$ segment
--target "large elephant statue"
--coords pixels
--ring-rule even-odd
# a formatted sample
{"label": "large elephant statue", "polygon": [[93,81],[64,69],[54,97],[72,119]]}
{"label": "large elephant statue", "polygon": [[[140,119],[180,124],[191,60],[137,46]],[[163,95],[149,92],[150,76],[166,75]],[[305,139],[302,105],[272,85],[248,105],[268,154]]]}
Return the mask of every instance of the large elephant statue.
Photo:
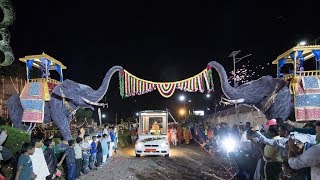
{"label": "large elephant statue", "polygon": [[[51,95],[51,100],[45,102],[44,115],[44,122],[47,123],[53,121],[58,127],[64,139],[68,140],[72,139],[69,125],[71,120],[71,115],[79,108],[89,108],[93,109],[93,105],[102,105],[99,102],[104,96],[108,90],[109,84],[111,78],[114,73],[123,69],[121,66],[113,66],[106,74],[100,87],[96,90],[94,90],[90,87],[84,84],[77,83],[71,80],[67,79],[60,84],[55,87]],[[8,99],[7,105],[9,113],[9,116],[14,126],[21,129],[25,128],[24,123],[23,125],[22,120],[23,110],[21,105],[20,100],[19,94],[15,94]]]}
{"label": "large elephant statue", "polygon": [[256,80],[250,81],[237,87],[233,87],[229,84],[226,72],[222,65],[215,61],[210,61],[209,66],[213,67],[218,73],[220,77],[221,87],[224,94],[228,99],[226,99],[226,103],[232,103],[245,104],[253,106],[260,109],[265,115],[267,119],[276,118],[280,118],[286,120],[293,111],[293,105],[292,96],[285,80],[274,78],[268,75],[260,78]]}

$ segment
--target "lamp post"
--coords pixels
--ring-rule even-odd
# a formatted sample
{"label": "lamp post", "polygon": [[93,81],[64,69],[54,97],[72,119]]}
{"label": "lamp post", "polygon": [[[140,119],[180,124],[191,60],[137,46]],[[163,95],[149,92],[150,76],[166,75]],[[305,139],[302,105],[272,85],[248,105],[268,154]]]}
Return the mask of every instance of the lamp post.
{"label": "lamp post", "polygon": [[185,109],[185,99],[186,99],[184,95],[180,95],[179,98],[180,101],[183,102],[184,107]]}
{"label": "lamp post", "polygon": [[240,53],[241,50],[237,50],[239,51],[235,51],[231,52],[231,54],[227,57],[232,57],[233,59],[233,73],[234,79],[233,77],[234,81],[234,87],[236,87],[236,80],[235,76],[236,78],[236,73],[235,69],[236,65],[234,64],[236,64],[236,60],[235,56]]}
{"label": "lamp post", "polygon": [[300,46],[304,46],[308,43],[307,42],[303,40],[304,41],[300,41],[298,45]]}
{"label": "lamp post", "polygon": [[[243,59],[252,55],[253,54],[249,54],[244,56],[240,58],[236,58],[236,54],[237,55],[242,51],[240,50],[236,50],[238,51],[234,51],[230,53],[228,57],[232,57],[233,59],[233,74],[234,78],[233,76],[234,87],[237,87],[236,76],[236,63],[241,61]],[[237,103],[235,103],[235,110],[237,118],[237,121],[239,125],[239,116],[237,107]]]}

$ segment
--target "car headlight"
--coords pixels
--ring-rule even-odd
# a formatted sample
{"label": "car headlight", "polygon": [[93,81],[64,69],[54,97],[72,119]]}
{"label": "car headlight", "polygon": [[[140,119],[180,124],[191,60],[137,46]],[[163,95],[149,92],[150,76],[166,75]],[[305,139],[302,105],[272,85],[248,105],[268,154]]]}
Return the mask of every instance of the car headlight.
{"label": "car headlight", "polygon": [[162,147],[167,147],[168,145],[168,143],[164,142],[160,144],[160,147],[164,148]]}
{"label": "car headlight", "polygon": [[139,148],[143,147],[143,143],[139,142],[134,145]]}

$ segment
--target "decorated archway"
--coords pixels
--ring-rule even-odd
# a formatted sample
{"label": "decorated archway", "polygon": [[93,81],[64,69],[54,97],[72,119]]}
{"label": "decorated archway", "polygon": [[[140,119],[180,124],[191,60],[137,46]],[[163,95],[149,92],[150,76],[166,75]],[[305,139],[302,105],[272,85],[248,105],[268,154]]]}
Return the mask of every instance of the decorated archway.
{"label": "decorated archway", "polygon": [[212,71],[210,66],[208,65],[204,70],[197,74],[193,76],[186,79],[181,80],[172,82],[155,82],[143,79],[136,76],[124,69],[119,72],[119,76],[120,94],[123,98],[132,96],[145,94],[149,92],[153,91],[157,89],[162,96],[166,98],[171,97],[174,93],[176,89],[188,92],[196,92],[198,91],[202,93],[206,91],[210,92],[213,91],[214,87],[212,76]]}

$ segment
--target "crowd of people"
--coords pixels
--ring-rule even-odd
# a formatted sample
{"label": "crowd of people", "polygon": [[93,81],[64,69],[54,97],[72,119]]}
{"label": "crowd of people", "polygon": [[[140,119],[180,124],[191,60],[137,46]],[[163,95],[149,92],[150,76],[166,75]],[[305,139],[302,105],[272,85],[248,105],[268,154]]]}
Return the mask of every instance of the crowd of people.
{"label": "crowd of people", "polygon": [[[315,180],[320,176],[320,144],[320,122],[307,122],[303,128],[296,128],[291,121],[284,121],[280,119],[270,119],[265,124],[252,127],[248,121],[244,126],[233,125],[231,126],[227,123],[222,123],[210,125],[201,123],[195,124],[191,127],[187,127],[176,124],[170,125],[168,129],[168,139],[171,145],[176,146],[183,143],[189,144],[192,139],[213,154],[225,151],[224,139],[230,138],[238,144],[236,150],[228,151],[226,156],[235,160],[238,166],[239,171],[237,176],[244,179],[255,180],[265,179],[270,180],[286,179],[291,180],[306,180],[310,179]],[[113,153],[116,153],[117,147],[117,128],[106,126],[93,135],[85,134],[84,130],[81,130],[78,137],[69,141],[63,140],[56,145],[53,139],[43,139],[37,136],[32,137],[31,142],[27,142],[22,145],[21,150],[17,152],[14,162],[12,179],[52,179],[59,178],[63,172],[68,179],[77,179],[81,176],[105,166],[112,160]],[[131,128],[130,133],[132,142],[135,143],[138,137],[137,129]],[[8,135],[6,130],[2,129],[0,140],[0,152],[2,149],[1,145]]]}
{"label": "crowd of people", "polygon": [[296,128],[291,121],[284,121],[278,118],[269,120],[264,124],[252,127],[248,121],[244,126],[233,125],[232,127],[227,123],[223,123],[211,125],[205,125],[201,123],[197,124],[191,127],[194,138],[211,153],[216,153],[220,151],[224,151],[223,139],[227,138],[231,138],[234,142],[238,142],[236,150],[227,154],[228,157],[235,160],[238,166],[239,172],[237,176],[241,179],[260,180],[260,179],[273,180],[285,179],[292,180],[306,180],[310,179],[315,180],[320,178],[320,145],[317,144],[320,142],[320,122],[309,122],[302,128]]}
{"label": "crowd of people", "polygon": [[168,127],[168,139],[169,143],[175,146],[177,146],[177,144],[186,143],[184,144],[189,144],[191,139],[192,139],[192,135],[190,130],[189,127],[182,127],[181,125],[173,124]]}
{"label": "crowd of people", "polygon": [[79,179],[81,175],[85,175],[92,171],[105,167],[112,159],[113,153],[116,153],[117,147],[117,129],[113,127],[109,127],[105,126],[104,129],[93,135],[85,134],[85,132],[82,128],[79,133],[79,136],[74,139],[68,140],[62,140],[56,145],[52,138],[43,140],[42,137],[37,136],[31,137],[31,142],[27,142],[23,144],[20,151],[18,151],[15,157],[13,167],[13,174],[11,179],[17,180],[34,179],[55,179],[60,177],[63,172],[65,172],[65,177],[70,180],[74,180]]}

